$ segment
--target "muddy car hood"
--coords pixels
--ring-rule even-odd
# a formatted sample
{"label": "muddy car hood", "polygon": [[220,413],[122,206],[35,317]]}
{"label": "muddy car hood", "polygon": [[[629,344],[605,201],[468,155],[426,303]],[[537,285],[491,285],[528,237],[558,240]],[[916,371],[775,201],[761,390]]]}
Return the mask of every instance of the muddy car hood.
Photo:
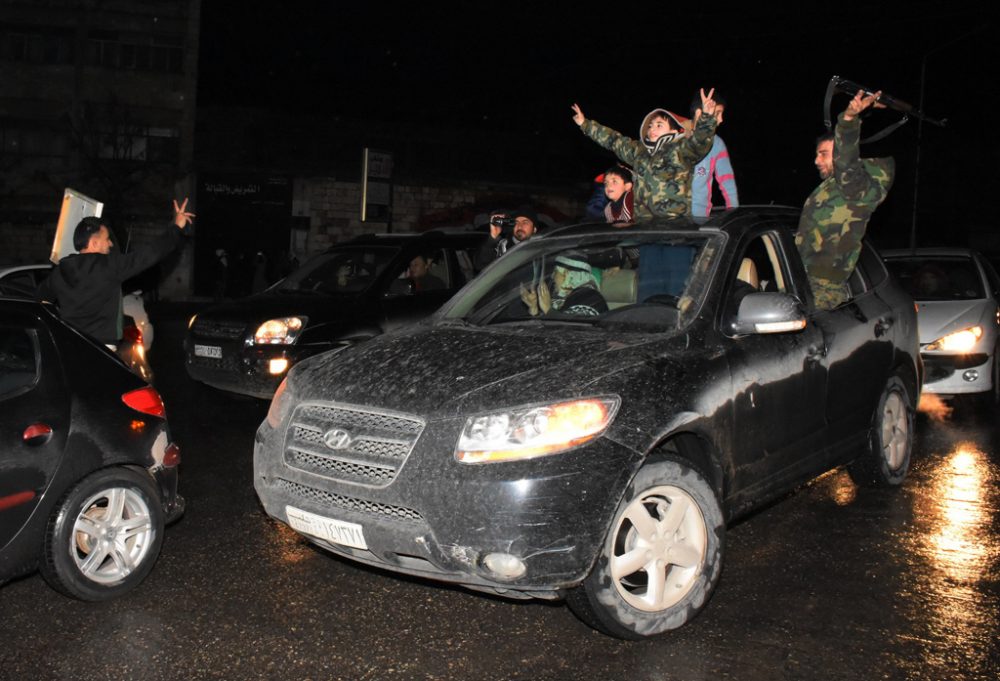
{"label": "muddy car hood", "polygon": [[548,400],[600,391],[599,379],[649,359],[655,347],[662,351],[666,336],[636,335],[632,341],[622,341],[622,333],[604,334],[594,329],[568,328],[562,335],[529,327],[477,328],[422,324],[403,331],[386,335],[340,353],[329,353],[312,358],[296,367],[288,382],[297,399],[320,400],[372,406],[427,416],[446,416],[531,403],[543,396]]}

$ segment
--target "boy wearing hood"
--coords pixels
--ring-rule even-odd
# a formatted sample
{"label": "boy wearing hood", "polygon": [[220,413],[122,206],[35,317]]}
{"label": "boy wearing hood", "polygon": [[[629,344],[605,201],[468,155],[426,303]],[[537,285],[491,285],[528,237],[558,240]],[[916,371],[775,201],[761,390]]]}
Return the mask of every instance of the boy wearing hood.
{"label": "boy wearing hood", "polygon": [[102,343],[114,349],[122,336],[122,283],[157,263],[172,252],[178,241],[180,231],[193,221],[194,214],[186,211],[187,199],[180,205],[173,201],[175,228],[166,229],[149,247],[123,254],[113,247],[110,230],[96,217],[83,218],[74,230],[73,243],[78,252],[62,258],[52,273],[40,288],[40,298],[57,303],[62,319]]}
{"label": "boy wearing hood", "polygon": [[716,127],[714,89],[705,94],[703,88],[700,92],[702,114],[695,125],[692,134],[686,135],[681,119],[675,114],[663,109],[654,110],[645,117],[640,128],[640,141],[628,138],[615,131],[585,117],[577,104],[571,105],[574,112],[573,120],[585,134],[601,146],[613,152],[620,160],[633,168],[635,219],[655,217],[676,217],[690,215],[692,171],[696,163],[710,151]]}

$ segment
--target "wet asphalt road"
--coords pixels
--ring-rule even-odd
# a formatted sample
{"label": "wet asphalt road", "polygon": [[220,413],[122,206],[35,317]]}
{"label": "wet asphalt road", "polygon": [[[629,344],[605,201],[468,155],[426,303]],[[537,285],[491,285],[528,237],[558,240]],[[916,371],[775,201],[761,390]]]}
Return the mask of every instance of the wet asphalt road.
{"label": "wet asphalt road", "polygon": [[251,484],[252,438],[267,409],[263,402],[231,397],[191,382],[184,373],[179,343],[188,308],[162,305],[154,313],[156,336],[152,358],[175,438],[183,450],[182,491],[188,502],[186,517],[168,529],[159,562],[150,577],[133,593],[115,602],[85,605],[56,594],[37,574],[0,587],[0,678],[5,679],[908,679],[995,679],[1000,677],[1000,459],[995,415],[981,410],[959,410],[943,422],[919,417],[914,465],[903,489],[886,492],[855,487],[845,472],[832,472],[728,530],[726,562],[718,589],[705,611],[687,627],[658,639],[636,643],[620,642],[588,629],[560,604],[515,602],[403,578],[349,563],[314,548],[263,515]]}

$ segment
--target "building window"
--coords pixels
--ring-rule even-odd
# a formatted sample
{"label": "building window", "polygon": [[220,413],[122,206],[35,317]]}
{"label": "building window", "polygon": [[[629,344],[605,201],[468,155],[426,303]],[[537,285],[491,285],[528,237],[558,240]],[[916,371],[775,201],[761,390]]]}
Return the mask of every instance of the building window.
{"label": "building window", "polygon": [[112,69],[146,71],[166,73],[183,73],[183,51],[181,37],[135,34],[121,34],[109,31],[95,30],[88,34],[87,64]]}
{"label": "building window", "polygon": [[72,33],[52,29],[29,27],[0,27],[0,59],[15,62],[52,65],[72,63],[74,54]]}
{"label": "building window", "polygon": [[172,128],[148,128],[136,126],[124,131],[109,132],[102,135],[98,151],[98,157],[103,159],[157,163],[175,163],[179,157],[179,130]]}

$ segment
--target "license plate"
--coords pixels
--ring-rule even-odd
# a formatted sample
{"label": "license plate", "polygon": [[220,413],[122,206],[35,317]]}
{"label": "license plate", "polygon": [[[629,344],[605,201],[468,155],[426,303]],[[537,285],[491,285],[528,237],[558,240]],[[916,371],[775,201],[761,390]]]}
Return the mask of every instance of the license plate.
{"label": "license plate", "polygon": [[362,549],[368,548],[363,535],[363,529],[361,525],[329,518],[298,509],[290,506],[286,506],[286,515],[290,526],[297,531],[329,541],[336,544]]}
{"label": "license plate", "polygon": [[218,346],[209,346],[196,344],[194,347],[194,356],[220,359],[222,358],[222,348]]}

